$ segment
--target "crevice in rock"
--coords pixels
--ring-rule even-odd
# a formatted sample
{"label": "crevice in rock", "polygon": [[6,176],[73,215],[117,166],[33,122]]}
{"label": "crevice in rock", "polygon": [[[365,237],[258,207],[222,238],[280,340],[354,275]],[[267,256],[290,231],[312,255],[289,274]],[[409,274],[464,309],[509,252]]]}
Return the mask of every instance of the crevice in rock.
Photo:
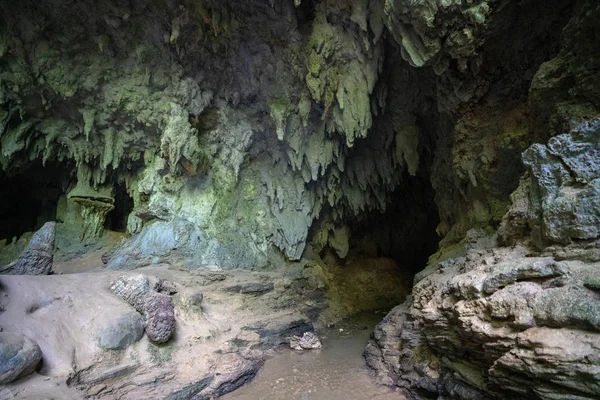
{"label": "crevice in rock", "polygon": [[129,194],[125,182],[120,181],[115,183],[114,188],[114,209],[109,212],[106,217],[104,228],[110,230],[118,232],[126,232],[128,218],[134,207],[134,203],[133,199]]}

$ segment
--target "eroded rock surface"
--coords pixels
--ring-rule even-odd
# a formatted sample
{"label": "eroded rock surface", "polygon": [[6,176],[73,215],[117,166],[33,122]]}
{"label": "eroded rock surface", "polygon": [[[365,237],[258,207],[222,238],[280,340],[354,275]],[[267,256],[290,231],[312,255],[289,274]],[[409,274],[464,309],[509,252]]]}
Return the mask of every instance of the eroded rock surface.
{"label": "eroded rock surface", "polygon": [[594,239],[600,237],[600,167],[598,163],[600,159],[600,120],[596,119],[579,126],[573,133],[559,135],[551,138],[547,145],[534,145],[525,152],[523,156],[532,178],[531,204],[532,220],[540,221],[539,225],[534,225],[532,229],[539,230],[540,239],[567,244],[572,240]]}
{"label": "eroded rock surface", "polygon": [[[376,329],[372,340],[365,352],[367,363],[381,374],[384,383],[401,387],[414,398],[434,398],[438,396],[453,396],[464,399],[504,398],[573,399],[594,399],[599,396],[600,300],[595,284],[600,266],[590,250],[597,246],[597,195],[587,187],[597,177],[598,120],[593,120],[578,127],[569,133],[552,138],[547,146],[534,145],[523,154],[533,179],[530,185],[522,185],[513,197],[515,201],[502,226],[503,242],[514,243],[510,248],[499,247],[494,237],[471,233],[463,242],[461,257],[443,250],[431,258],[428,267],[417,275],[411,300],[393,310]],[[543,239],[571,245],[549,247],[536,257],[531,254]],[[518,215],[525,219],[529,229],[517,228],[520,223]],[[560,201],[569,192],[573,201]],[[574,200],[584,198],[584,206]],[[524,193],[529,201],[523,202]]]}
{"label": "eroded rock surface", "polygon": [[55,235],[55,222],[47,222],[33,235],[28,245],[15,262],[13,267],[16,274],[23,275],[47,275],[51,273],[54,255]]}
{"label": "eroded rock surface", "polygon": [[[167,294],[156,292],[150,285],[150,280],[144,275],[137,275],[129,277],[122,277],[111,284],[110,289],[115,295],[126,301],[144,316],[145,320],[144,324],[146,333],[151,341],[158,343],[164,343],[170,339],[175,329],[174,303],[172,298]],[[155,287],[158,282],[155,282]]]}

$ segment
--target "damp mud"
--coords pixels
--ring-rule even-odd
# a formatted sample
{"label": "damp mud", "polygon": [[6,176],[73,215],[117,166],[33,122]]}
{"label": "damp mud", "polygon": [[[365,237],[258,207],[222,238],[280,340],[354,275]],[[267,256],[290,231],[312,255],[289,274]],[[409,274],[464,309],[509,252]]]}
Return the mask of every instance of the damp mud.
{"label": "damp mud", "polygon": [[386,314],[382,312],[360,313],[321,332],[323,347],[317,350],[301,351],[285,349],[266,361],[254,380],[237,390],[222,397],[225,400],[337,400],[403,400],[407,399],[399,392],[378,384],[365,364],[362,354],[374,327]]}

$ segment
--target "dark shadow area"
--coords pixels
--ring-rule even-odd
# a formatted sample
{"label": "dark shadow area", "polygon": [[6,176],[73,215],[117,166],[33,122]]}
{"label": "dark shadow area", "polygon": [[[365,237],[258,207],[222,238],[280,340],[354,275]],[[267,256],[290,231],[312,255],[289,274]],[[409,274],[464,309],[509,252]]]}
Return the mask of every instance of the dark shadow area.
{"label": "dark shadow area", "polygon": [[114,209],[108,213],[105,222],[104,227],[109,230],[120,232],[125,232],[127,229],[127,219],[134,207],[134,201],[127,191],[126,186],[124,182],[117,182],[114,187],[115,197]]}
{"label": "dark shadow area", "polygon": [[295,7],[296,17],[300,26],[307,24],[314,20],[315,16],[315,7],[318,2],[317,0],[303,0],[298,7]]}
{"label": "dark shadow area", "polygon": [[16,173],[9,175],[0,170],[0,186],[2,190],[2,196],[0,196],[0,239],[6,239],[10,240],[14,237],[20,237],[23,233],[38,230],[45,222],[55,220],[58,200],[68,187],[73,169],[69,163],[63,164],[49,162],[44,165],[39,161],[29,165]]}
{"label": "dark shadow area", "polygon": [[373,213],[367,218],[352,226],[351,251],[352,257],[361,258],[388,257],[393,259],[401,268],[415,273],[424,268],[430,255],[436,252],[438,247],[439,237],[436,232],[436,228],[439,223],[438,211],[434,199],[434,192],[429,181],[426,177],[412,177],[407,174],[403,179],[403,183],[392,195],[393,199],[385,213]]}

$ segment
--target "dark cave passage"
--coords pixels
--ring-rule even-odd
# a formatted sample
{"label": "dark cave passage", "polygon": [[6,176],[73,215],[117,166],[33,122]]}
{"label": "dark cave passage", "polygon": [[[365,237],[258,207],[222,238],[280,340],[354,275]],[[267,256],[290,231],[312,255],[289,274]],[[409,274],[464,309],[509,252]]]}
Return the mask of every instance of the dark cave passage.
{"label": "dark cave passage", "polygon": [[72,169],[68,163],[49,162],[44,165],[38,160],[17,173],[9,175],[0,169],[0,185],[3,194],[0,198],[0,239],[6,239],[10,240],[14,237],[19,237],[24,233],[38,230],[46,221],[55,221],[59,197],[63,195],[69,184]]}
{"label": "dark cave passage", "polygon": [[128,194],[125,182],[117,182],[114,186],[114,209],[108,213],[105,221],[104,228],[110,230],[118,232],[125,232],[127,229],[127,220],[130,213],[133,210],[134,204],[133,198]]}
{"label": "dark cave passage", "polygon": [[351,253],[355,258],[376,257],[390,257],[402,268],[414,273],[424,268],[430,255],[437,251],[439,239],[436,229],[439,222],[438,210],[434,200],[434,192],[427,177],[412,177],[405,173],[402,186],[392,193],[392,201],[384,213],[375,212],[352,227]]}

